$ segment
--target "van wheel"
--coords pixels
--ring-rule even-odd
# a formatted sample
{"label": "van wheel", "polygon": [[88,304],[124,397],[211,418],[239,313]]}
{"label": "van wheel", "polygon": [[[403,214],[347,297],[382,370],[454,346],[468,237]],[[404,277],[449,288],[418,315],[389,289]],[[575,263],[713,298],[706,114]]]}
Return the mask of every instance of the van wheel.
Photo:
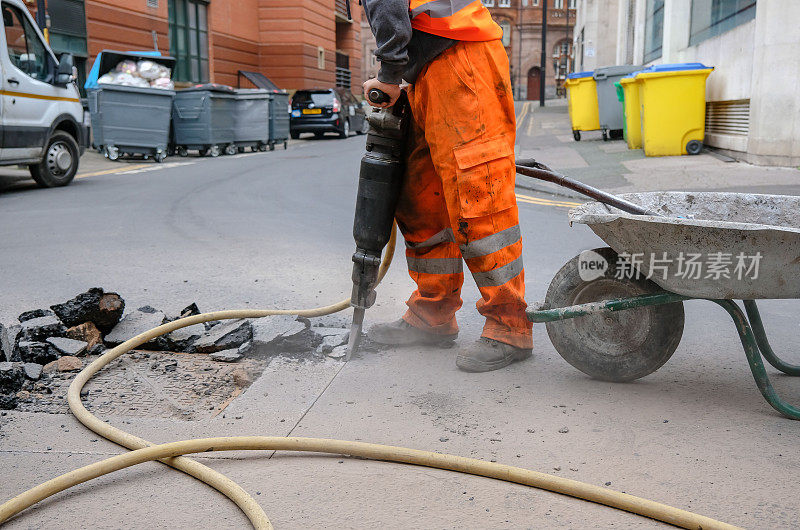
{"label": "van wheel", "polygon": [[43,160],[38,164],[29,166],[31,175],[38,185],[45,188],[65,186],[71,182],[78,170],[80,154],[77,142],[71,135],[60,131],[54,133],[48,141]]}

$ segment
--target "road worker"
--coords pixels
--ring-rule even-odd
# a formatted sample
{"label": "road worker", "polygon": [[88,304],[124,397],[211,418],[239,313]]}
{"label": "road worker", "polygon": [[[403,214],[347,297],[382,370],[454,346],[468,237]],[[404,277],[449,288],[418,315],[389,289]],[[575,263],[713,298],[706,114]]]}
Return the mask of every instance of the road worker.
{"label": "road worker", "polygon": [[408,310],[399,321],[376,325],[368,332],[371,339],[381,344],[451,346],[459,331],[455,315],[462,305],[463,263],[465,261],[482,295],[476,309],[487,319],[480,340],[459,351],[455,364],[464,371],[487,372],[530,357],[532,349],[532,324],[527,320],[521,234],[515,192],[515,117],[508,58],[501,41],[502,31],[480,0],[363,0],[363,6],[378,45],[375,54],[380,61],[379,76],[364,83],[365,94],[376,88],[391,96],[390,107],[406,90],[413,116],[408,149],[408,171],[396,215],[407,249],[408,270],[418,287],[407,302]]}

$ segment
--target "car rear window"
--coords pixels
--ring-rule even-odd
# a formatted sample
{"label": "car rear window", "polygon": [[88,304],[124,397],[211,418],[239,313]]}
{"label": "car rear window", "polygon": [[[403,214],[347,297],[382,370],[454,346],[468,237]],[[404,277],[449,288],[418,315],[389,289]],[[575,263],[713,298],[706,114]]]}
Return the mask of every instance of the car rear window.
{"label": "car rear window", "polygon": [[307,105],[311,103],[318,107],[332,106],[334,101],[334,95],[329,92],[313,92],[297,91],[293,99],[293,102],[296,106]]}

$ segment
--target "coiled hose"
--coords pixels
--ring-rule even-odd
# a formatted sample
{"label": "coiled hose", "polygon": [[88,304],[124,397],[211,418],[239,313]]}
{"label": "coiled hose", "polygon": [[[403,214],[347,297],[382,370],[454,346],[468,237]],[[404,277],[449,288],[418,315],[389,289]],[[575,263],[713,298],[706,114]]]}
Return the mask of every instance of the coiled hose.
{"label": "coiled hose", "polygon": [[[78,469],[41,484],[0,505],[0,524],[33,505],[57,493],[98,477],[141,463],[158,460],[199,480],[214,488],[234,502],[249,519],[254,528],[261,530],[273,528],[261,506],[244,490],[229,478],[198,462],[182,455],[212,451],[269,450],[296,451],[347,455],[369,459],[430,467],[498,479],[554,492],[605,505],[684,528],[697,529],[732,529],[737,528],[710,518],[641,498],[585,483],[520,468],[463,457],[398,447],[329,439],[273,437],[228,437],[189,440],[157,445],[103,422],[85,408],[80,397],[81,390],[95,374],[120,356],[156,338],[181,328],[214,320],[252,318],[287,314],[308,317],[318,317],[345,310],[350,307],[349,299],[332,305],[308,310],[245,310],[223,311],[192,316],[162,325],[129,340],[110,350],[81,371],[71,384],[68,391],[69,408],[79,421],[93,432],[132,451]],[[379,273],[379,281],[385,277],[394,254],[397,233],[394,229]]]}

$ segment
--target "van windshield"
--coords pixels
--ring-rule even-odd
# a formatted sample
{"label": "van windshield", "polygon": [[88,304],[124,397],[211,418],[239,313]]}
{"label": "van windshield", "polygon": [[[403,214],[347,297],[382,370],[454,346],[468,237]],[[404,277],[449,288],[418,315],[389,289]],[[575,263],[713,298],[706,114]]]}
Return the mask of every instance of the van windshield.
{"label": "van windshield", "polygon": [[322,107],[333,106],[334,102],[334,95],[330,92],[319,92],[299,91],[294,94],[293,103],[296,106],[306,106],[313,103],[317,107]]}

